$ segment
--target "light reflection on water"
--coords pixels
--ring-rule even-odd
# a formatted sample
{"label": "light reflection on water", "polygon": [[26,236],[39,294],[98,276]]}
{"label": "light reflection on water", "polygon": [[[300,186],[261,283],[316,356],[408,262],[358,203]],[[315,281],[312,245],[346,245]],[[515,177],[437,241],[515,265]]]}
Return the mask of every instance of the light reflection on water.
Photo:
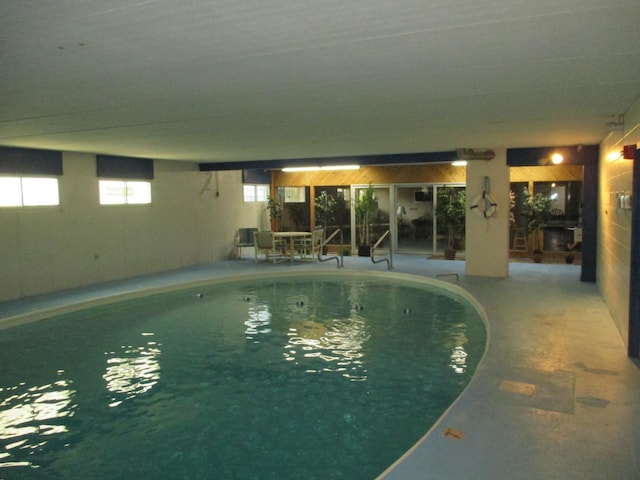
{"label": "light reflection on water", "polygon": [[248,312],[249,318],[243,323],[246,327],[245,334],[248,340],[254,340],[257,335],[262,334],[267,334],[271,332],[270,323],[271,325],[271,314],[267,306],[260,306],[262,307],[250,308]]}
{"label": "light reflection on water", "polygon": [[[33,466],[30,461],[22,459],[39,450],[43,450],[51,439],[57,435],[68,432],[68,425],[64,422],[67,418],[72,416],[77,406],[72,402],[76,391],[71,388],[71,380],[61,378],[50,384],[28,386],[24,383],[6,388],[0,388],[0,393],[5,397],[0,404],[0,439],[4,444],[4,451],[0,453],[0,467]],[[57,376],[62,376],[63,371],[59,371]]]}
{"label": "light reflection on water", "polygon": [[284,347],[283,353],[285,360],[296,363],[301,363],[302,359],[306,359],[305,364],[307,373],[335,372],[353,381],[363,381],[367,379],[367,373],[364,361],[363,347],[369,337],[366,324],[362,318],[355,317],[347,319],[336,319],[328,321],[322,324],[309,321],[304,322],[299,326],[289,328],[289,341]]}
{"label": "light reflection on water", "polygon": [[[108,352],[107,368],[103,377],[108,391],[114,394],[109,407],[117,407],[124,401],[146,393],[156,385],[160,378],[160,365],[158,359],[161,353],[160,345],[153,341],[149,341],[145,346],[134,347],[130,346],[123,346],[117,356],[115,352]],[[149,336],[154,334],[146,333],[142,336]]]}
{"label": "light reflection on water", "polygon": [[466,372],[467,366],[467,357],[468,355],[463,346],[456,346],[451,354],[451,362],[449,366],[453,369],[455,373],[462,374]]}

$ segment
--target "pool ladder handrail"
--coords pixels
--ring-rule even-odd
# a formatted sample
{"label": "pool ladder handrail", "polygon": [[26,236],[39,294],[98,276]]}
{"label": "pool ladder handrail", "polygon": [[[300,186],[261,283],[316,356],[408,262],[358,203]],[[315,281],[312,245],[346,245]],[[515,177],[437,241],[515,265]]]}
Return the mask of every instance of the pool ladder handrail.
{"label": "pool ladder handrail", "polygon": [[323,262],[333,260],[335,259],[337,262],[337,267],[340,268],[344,266],[343,257],[343,248],[340,249],[340,255],[336,257],[336,255],[324,258],[322,258],[322,253],[326,245],[339,233],[340,235],[340,245],[343,246],[343,234],[342,229],[338,228],[328,237],[324,240],[321,246],[318,250],[317,255],[318,261]]}
{"label": "pool ladder handrail", "polygon": [[374,259],[375,250],[383,241],[386,237],[390,235],[390,230],[387,230],[376,242],[371,248],[370,254],[372,263],[377,264],[385,261],[387,262],[387,266],[389,270],[393,268],[392,249],[390,246],[389,251],[389,257],[382,258],[378,260]]}

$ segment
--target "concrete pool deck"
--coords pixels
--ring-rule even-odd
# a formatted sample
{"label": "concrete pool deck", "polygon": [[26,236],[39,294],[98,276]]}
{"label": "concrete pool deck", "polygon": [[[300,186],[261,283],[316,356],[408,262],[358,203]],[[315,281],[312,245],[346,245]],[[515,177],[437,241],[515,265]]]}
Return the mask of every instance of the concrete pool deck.
{"label": "concrete pool deck", "polygon": [[[489,350],[466,391],[415,448],[383,476],[384,480],[437,479],[640,479],[640,367],[626,356],[626,348],[595,284],[579,282],[580,267],[575,265],[511,263],[509,279],[494,279],[465,276],[463,261],[428,260],[423,256],[395,255],[393,272],[418,275],[454,283],[470,292],[483,305],[490,322]],[[44,311],[135,291],[243,274],[266,273],[277,271],[336,270],[336,262],[310,263],[255,264],[250,257],[239,260],[223,261],[201,266],[0,303],[0,327],[12,324],[23,315],[37,315]],[[345,270],[387,271],[385,263],[375,265],[366,257],[345,257]]]}

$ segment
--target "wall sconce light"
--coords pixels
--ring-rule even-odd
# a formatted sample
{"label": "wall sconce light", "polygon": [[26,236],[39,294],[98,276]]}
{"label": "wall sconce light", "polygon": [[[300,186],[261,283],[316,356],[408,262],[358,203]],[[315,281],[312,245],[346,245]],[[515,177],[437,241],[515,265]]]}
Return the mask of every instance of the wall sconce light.
{"label": "wall sconce light", "polygon": [[614,150],[609,152],[606,156],[606,158],[609,162],[613,162],[618,160],[622,158],[623,156],[623,151]]}
{"label": "wall sconce light", "polygon": [[611,151],[607,154],[606,159],[611,162],[622,159],[627,160],[632,160],[635,158],[635,154],[637,149],[636,145],[625,145],[622,150],[615,150]]}

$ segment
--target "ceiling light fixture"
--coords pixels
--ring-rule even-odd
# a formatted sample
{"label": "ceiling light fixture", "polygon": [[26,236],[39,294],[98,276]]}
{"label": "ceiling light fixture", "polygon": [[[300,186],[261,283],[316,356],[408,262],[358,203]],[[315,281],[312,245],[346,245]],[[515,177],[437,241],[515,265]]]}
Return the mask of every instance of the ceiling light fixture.
{"label": "ceiling light fixture", "polygon": [[322,171],[347,170],[356,170],[361,167],[358,165],[336,165],[332,166],[318,166],[296,167],[286,167],[281,170],[284,172],[299,172]]}
{"label": "ceiling light fixture", "polygon": [[467,161],[465,160],[456,160],[451,163],[452,166],[459,167],[463,167],[467,166]]}
{"label": "ceiling light fixture", "polygon": [[282,169],[283,172],[302,172],[317,171],[321,170],[319,166],[314,166],[310,167],[287,167]]}
{"label": "ceiling light fixture", "polygon": [[324,166],[320,167],[320,170],[329,170],[327,171],[334,170],[357,170],[361,167],[358,165],[337,165],[333,166]]}

